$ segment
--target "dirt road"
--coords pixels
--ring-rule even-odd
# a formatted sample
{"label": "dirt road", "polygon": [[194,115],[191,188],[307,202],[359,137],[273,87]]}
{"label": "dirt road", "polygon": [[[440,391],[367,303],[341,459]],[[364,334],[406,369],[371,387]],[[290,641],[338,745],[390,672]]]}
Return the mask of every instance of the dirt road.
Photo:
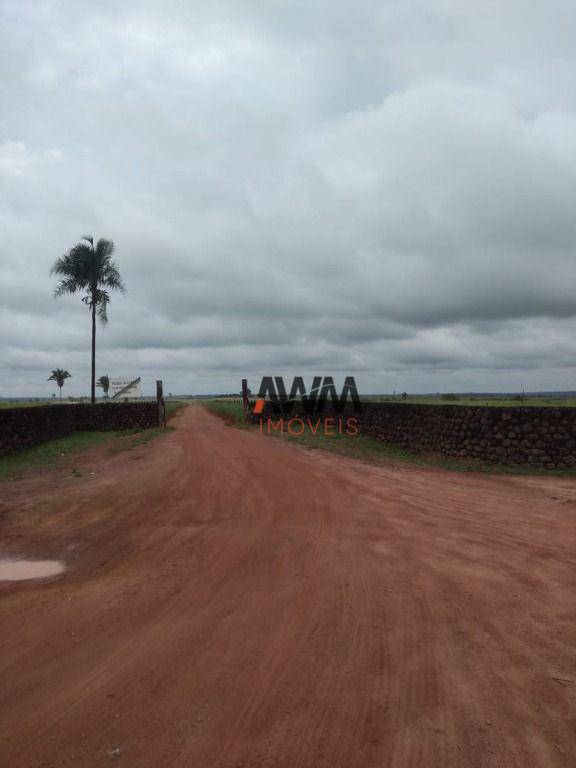
{"label": "dirt road", "polygon": [[0,485],[0,548],[3,553],[63,558],[69,571],[50,583],[0,584],[0,765],[10,768],[101,767],[168,768],[523,768],[576,765],[576,482],[567,479],[499,478],[408,468],[370,466],[229,427],[197,406],[178,415],[174,433],[116,457],[93,458],[81,477],[54,475]]}

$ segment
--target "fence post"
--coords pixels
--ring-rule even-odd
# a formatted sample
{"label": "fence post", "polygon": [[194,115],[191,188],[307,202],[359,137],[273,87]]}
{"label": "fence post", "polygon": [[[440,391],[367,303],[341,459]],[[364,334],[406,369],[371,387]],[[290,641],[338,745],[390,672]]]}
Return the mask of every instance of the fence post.
{"label": "fence post", "polygon": [[163,395],[163,385],[162,380],[156,380],[156,395],[158,411],[158,426],[166,426],[165,407]]}
{"label": "fence post", "polygon": [[247,379],[242,379],[242,402],[245,422],[248,419],[249,404],[248,395],[248,390]]}

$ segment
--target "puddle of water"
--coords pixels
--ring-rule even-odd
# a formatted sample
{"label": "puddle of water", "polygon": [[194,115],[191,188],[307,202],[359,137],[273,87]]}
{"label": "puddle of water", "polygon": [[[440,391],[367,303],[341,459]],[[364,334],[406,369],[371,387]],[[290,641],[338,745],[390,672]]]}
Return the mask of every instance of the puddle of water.
{"label": "puddle of water", "polygon": [[51,577],[61,574],[65,569],[63,562],[52,560],[29,561],[25,560],[5,560],[0,562],[0,581],[16,581],[27,580]]}

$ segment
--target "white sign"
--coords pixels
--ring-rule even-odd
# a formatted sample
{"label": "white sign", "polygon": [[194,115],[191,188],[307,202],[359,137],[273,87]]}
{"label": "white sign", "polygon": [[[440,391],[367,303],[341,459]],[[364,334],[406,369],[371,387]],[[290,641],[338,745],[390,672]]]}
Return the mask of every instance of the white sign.
{"label": "white sign", "polygon": [[110,377],[109,381],[110,385],[109,395],[111,399],[124,399],[141,398],[141,381],[140,377],[135,378],[127,377]]}

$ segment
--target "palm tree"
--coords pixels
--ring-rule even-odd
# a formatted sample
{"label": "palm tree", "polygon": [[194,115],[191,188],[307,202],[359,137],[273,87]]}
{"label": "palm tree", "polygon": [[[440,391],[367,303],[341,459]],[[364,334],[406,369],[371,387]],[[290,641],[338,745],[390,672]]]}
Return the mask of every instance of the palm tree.
{"label": "palm tree", "polygon": [[104,325],[107,321],[107,307],[110,301],[109,291],[116,290],[125,293],[125,287],[119,272],[112,259],[114,245],[112,241],[101,238],[94,247],[93,236],[85,236],[68,253],[58,258],[51,269],[50,274],[59,276],[61,280],[54,293],[55,298],[67,294],[73,294],[80,291],[85,292],[82,301],[90,308],[92,323],[91,403],[95,403],[95,386],[96,314]]}
{"label": "palm tree", "polygon": [[109,375],[103,375],[99,377],[97,382],[97,386],[103,389],[105,399],[108,398],[108,393],[110,385],[109,379]]}
{"label": "palm tree", "polygon": [[66,379],[70,378],[72,376],[67,370],[59,369],[60,368],[53,370],[50,376],[47,380],[56,382],[59,388],[60,394],[60,402],[62,397],[62,388]]}

